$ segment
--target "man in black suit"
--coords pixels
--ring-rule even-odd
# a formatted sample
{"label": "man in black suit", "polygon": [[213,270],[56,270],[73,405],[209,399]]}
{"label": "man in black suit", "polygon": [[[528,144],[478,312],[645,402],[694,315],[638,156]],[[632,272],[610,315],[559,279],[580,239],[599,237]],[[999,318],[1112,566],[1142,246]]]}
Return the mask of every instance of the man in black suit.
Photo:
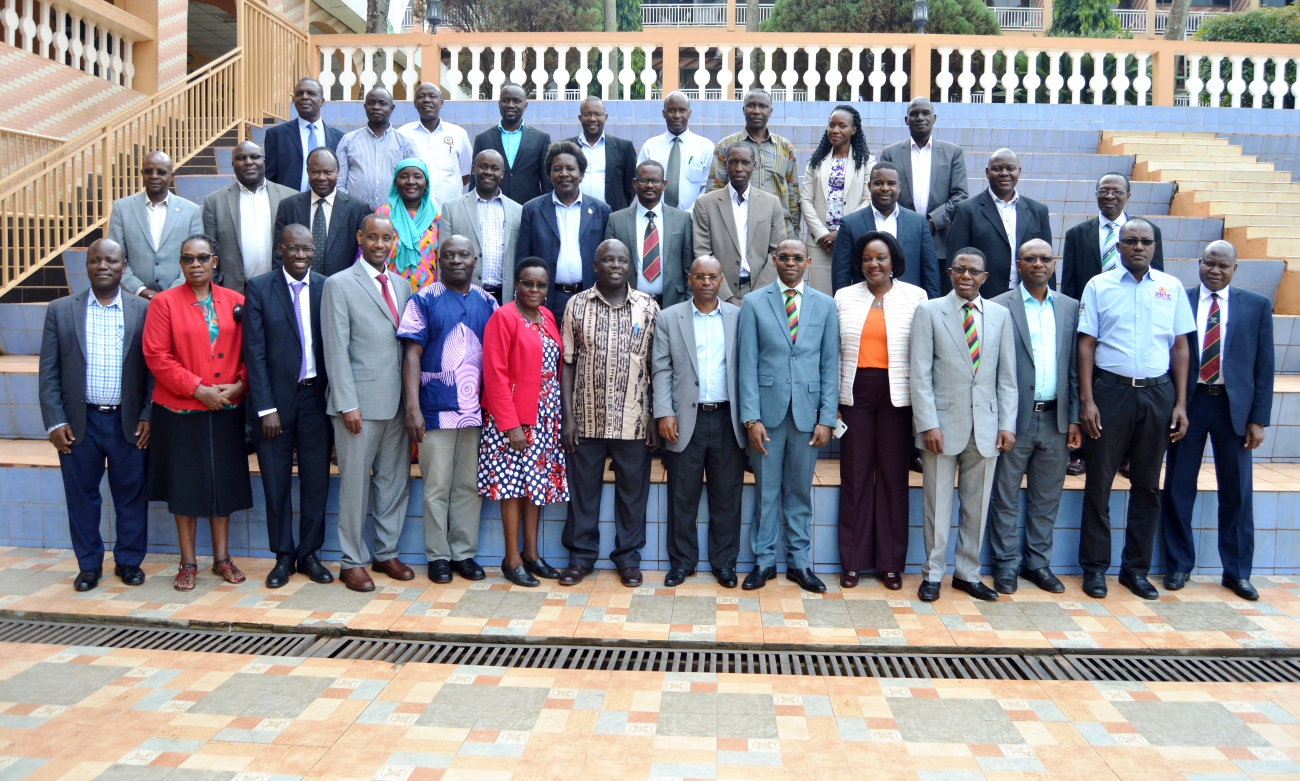
{"label": "man in black suit", "polygon": [[522,204],[540,195],[551,191],[552,187],[546,168],[547,155],[551,142],[549,134],[524,126],[523,119],[528,103],[525,91],[519,86],[507,83],[499,92],[498,106],[501,119],[497,127],[486,130],[476,136],[473,147],[474,159],[486,148],[501,153],[506,162],[506,173],[500,185],[501,192],[508,198]]}
{"label": "man in black suit", "polygon": [[153,380],[142,353],[142,333],[148,302],[119,287],[126,268],[123,247],[107,237],[90,244],[86,264],[91,290],[51,302],[47,308],[39,366],[39,396],[48,439],[58,449],[71,538],[79,569],[73,585],[76,592],[94,589],[101,577],[105,546],[100,532],[102,503],[100,486],[106,466],[116,515],[115,573],[128,586],[140,585],[145,580],[141,565],[147,549],[148,510],[146,489]]}
{"label": "man in black suit", "polygon": [[581,189],[585,194],[604,200],[613,212],[627,208],[635,198],[633,186],[637,158],[636,149],[630,141],[605,134],[605,126],[608,116],[600,98],[592,96],[585,99],[580,106],[579,119],[583,132],[568,139],[578,145],[589,161]]}
{"label": "man in black suit", "polygon": [[1166,560],[1165,588],[1172,590],[1182,589],[1196,561],[1195,538],[1192,522],[1198,477],[1207,436],[1213,449],[1218,495],[1218,550],[1223,569],[1221,584],[1242,599],[1255,601],[1260,597],[1250,581],[1254,544],[1252,479],[1253,451],[1263,443],[1271,412],[1274,380],[1274,349],[1271,305],[1265,297],[1239,288],[1228,289],[1238,264],[1235,248],[1226,241],[1215,241],[1204,250],[1199,265],[1200,285],[1185,289],[1198,328],[1188,335],[1192,370],[1188,372],[1187,434],[1169,447],[1161,507],[1161,522]]}
{"label": "man in black suit", "polygon": [[306,157],[312,150],[323,146],[334,152],[344,133],[339,129],[326,125],[321,117],[321,108],[325,100],[323,87],[315,78],[302,78],[295,87],[293,101],[299,117],[270,128],[266,131],[263,144],[266,163],[266,179],[301,192],[308,191],[308,173],[306,167]]}
{"label": "man in black suit", "polygon": [[[333,577],[317,558],[316,551],[323,545],[333,432],[326,410],[327,381],[320,313],[326,277],[311,271],[313,248],[312,232],[301,224],[290,224],[279,235],[278,251],[285,265],[246,282],[243,327],[243,350],[249,381],[248,409],[265,492],[268,541],[277,561],[264,582],[269,589],[284,586],[295,569],[318,583],[332,583]],[[300,495],[298,542],[294,543],[291,487],[295,453],[298,468]]]}
{"label": "man in black suit", "polygon": [[[981,250],[987,258],[987,276],[979,293],[985,298],[993,298],[1014,288],[1019,282],[1013,257],[1021,244],[1034,237],[1052,243],[1052,238],[1048,210],[1042,203],[1018,194],[1016,187],[1021,174],[1021,167],[1014,152],[1004,148],[993,153],[986,168],[989,185],[985,191],[958,204],[948,236],[948,247],[972,246]],[[1054,276],[1048,287],[1055,283]]]}
{"label": "man in black suit", "polygon": [[[308,168],[309,191],[281,200],[277,210],[273,235],[279,237],[288,225],[296,224],[308,226],[313,238],[312,271],[326,277],[351,267],[357,258],[358,248],[357,236],[362,222],[371,212],[367,204],[337,190],[339,171],[337,159],[332,151],[318,148],[309,155]],[[278,270],[283,263],[277,249],[273,256],[273,267]]]}
{"label": "man in black suit", "polygon": [[[1131,183],[1125,175],[1112,172],[1104,175],[1097,181],[1095,194],[1099,215],[1074,226],[1065,233],[1062,250],[1061,293],[1074,298],[1080,298],[1087,283],[1094,276],[1115,267],[1119,263],[1118,242],[1119,231],[1129,218],[1125,210],[1131,193]],[[1154,254],[1151,266],[1163,272],[1162,236],[1159,227],[1152,224],[1155,240]]]}
{"label": "man in black suit", "polygon": [[926,217],[898,204],[902,181],[899,170],[893,163],[881,162],[874,166],[869,175],[868,185],[872,206],[843,216],[835,241],[832,258],[832,278],[834,291],[864,280],[859,261],[851,256],[857,238],[873,231],[882,231],[893,235],[900,243],[906,263],[901,280],[925,289],[929,298],[938,298],[940,271],[932,236]]}
{"label": "man in black suit", "polygon": [[604,235],[604,239],[617,239],[630,249],[632,260],[629,281],[633,288],[652,295],[661,309],[686,301],[690,296],[687,280],[689,267],[693,261],[693,223],[691,214],[663,203],[663,194],[665,190],[664,169],[656,160],[646,160],[636,167],[635,190],[638,198],[633,205],[610,214]]}

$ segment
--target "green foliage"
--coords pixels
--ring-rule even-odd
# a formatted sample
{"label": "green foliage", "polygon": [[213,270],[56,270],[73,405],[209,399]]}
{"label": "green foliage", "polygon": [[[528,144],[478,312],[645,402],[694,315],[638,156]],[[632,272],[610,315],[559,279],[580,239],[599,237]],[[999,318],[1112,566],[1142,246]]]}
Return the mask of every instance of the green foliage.
{"label": "green foliage", "polygon": [[[913,0],[777,0],[771,16],[761,29],[771,32],[844,32],[867,33],[915,33],[912,18]],[[929,22],[924,31],[933,34],[1001,35],[1001,30],[994,12],[981,0],[929,0]]]}
{"label": "green foliage", "polygon": [[1107,38],[1123,38],[1132,37],[1124,29],[1117,15],[1113,12],[1118,3],[1113,4],[1107,0],[1057,0],[1053,5],[1053,17],[1047,35],[1059,37]]}
{"label": "green foliage", "polygon": [[593,31],[601,29],[602,7],[599,0],[469,0],[444,0],[444,18],[451,29],[467,32],[524,32]]}
{"label": "green foliage", "polygon": [[617,30],[621,32],[642,31],[640,8],[640,0],[617,0]]}
{"label": "green foliage", "polygon": [[1203,20],[1194,38],[1202,41],[1292,44],[1300,43],[1300,5],[1293,4],[1282,8],[1265,8],[1235,13],[1217,14]]}

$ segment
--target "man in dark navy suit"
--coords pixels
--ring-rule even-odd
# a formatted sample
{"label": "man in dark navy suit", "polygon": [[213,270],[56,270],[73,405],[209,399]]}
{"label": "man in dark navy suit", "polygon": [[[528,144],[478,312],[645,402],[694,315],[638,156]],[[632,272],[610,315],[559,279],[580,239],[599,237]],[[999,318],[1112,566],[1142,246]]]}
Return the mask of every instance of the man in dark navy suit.
{"label": "man in dark navy suit", "polygon": [[1265,296],[1230,286],[1237,264],[1236,250],[1227,241],[1215,241],[1205,248],[1199,264],[1200,285],[1186,289],[1198,330],[1188,334],[1192,371],[1188,371],[1188,429],[1185,437],[1169,447],[1161,513],[1166,562],[1165,588],[1172,590],[1182,589],[1197,559],[1192,519],[1199,472],[1207,436],[1212,445],[1218,492],[1218,550],[1223,569],[1221,584],[1243,599],[1255,601],[1260,597],[1250,581],[1254,544],[1252,483],[1253,451],[1263,443],[1271,412],[1274,378],[1274,349],[1271,306]]}
{"label": "man in dark navy suit", "polygon": [[550,191],[552,187],[548,174],[549,161],[548,152],[552,142],[549,134],[525,125],[523,121],[528,102],[524,89],[518,85],[506,84],[500,88],[498,103],[500,121],[498,125],[480,133],[475,138],[472,151],[475,159],[482,150],[491,149],[501,154],[506,164],[505,174],[499,186],[503,196],[521,204]]}
{"label": "man in dark navy suit", "polygon": [[[1099,215],[1078,224],[1066,231],[1062,249],[1061,293],[1073,298],[1079,299],[1087,282],[1095,276],[1118,265],[1118,232],[1129,219],[1126,209],[1131,193],[1131,184],[1127,176],[1116,172],[1103,174],[1096,183],[1095,195]],[[1164,271],[1162,236],[1159,226],[1152,225],[1156,242],[1151,267]]]}
{"label": "man in dark navy suit", "polygon": [[[337,159],[332,151],[322,148],[309,153],[307,167],[310,190],[282,200],[278,206],[273,229],[277,242],[285,227],[294,224],[307,226],[312,234],[314,251],[311,271],[326,277],[351,267],[358,255],[358,233],[364,220],[372,211],[365,202],[337,190],[339,171]],[[273,253],[273,268],[280,268],[284,262],[276,249]]]}
{"label": "man in dark navy suit", "polygon": [[838,231],[832,255],[832,278],[834,291],[862,281],[861,265],[851,254],[858,238],[873,230],[892,234],[902,247],[907,269],[900,279],[924,289],[930,299],[938,297],[940,289],[939,267],[932,236],[925,216],[897,205],[903,182],[899,170],[892,162],[876,163],[870,172],[868,184],[872,206],[844,216]]}
{"label": "man in dark navy suit", "polygon": [[317,80],[308,77],[299,80],[294,90],[293,102],[299,117],[269,128],[266,132],[263,145],[266,164],[266,179],[301,192],[306,192],[309,187],[306,166],[306,157],[313,149],[323,146],[334,152],[344,133],[339,129],[326,125],[321,117],[321,109],[325,99],[323,87]]}

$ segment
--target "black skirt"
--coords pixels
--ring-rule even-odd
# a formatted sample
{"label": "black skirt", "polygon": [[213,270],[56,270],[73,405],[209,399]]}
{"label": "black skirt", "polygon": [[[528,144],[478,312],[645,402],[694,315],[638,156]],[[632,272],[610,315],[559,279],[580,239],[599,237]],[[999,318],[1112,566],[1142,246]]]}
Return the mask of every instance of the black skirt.
{"label": "black skirt", "polygon": [[173,515],[210,518],[229,516],[234,512],[251,508],[253,504],[245,436],[245,413],[242,406],[218,411],[204,411],[181,414],[154,403],[152,413],[148,497],[150,501],[166,502]]}

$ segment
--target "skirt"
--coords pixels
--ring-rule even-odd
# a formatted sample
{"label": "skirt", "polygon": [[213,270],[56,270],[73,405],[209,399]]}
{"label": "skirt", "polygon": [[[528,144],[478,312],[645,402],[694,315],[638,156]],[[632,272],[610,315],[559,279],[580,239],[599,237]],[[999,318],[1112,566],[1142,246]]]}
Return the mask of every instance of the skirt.
{"label": "skirt", "polygon": [[210,518],[227,516],[253,506],[245,433],[245,411],[241,405],[232,409],[179,413],[154,403],[152,413],[148,500],[167,503],[169,512],[175,515]]}

